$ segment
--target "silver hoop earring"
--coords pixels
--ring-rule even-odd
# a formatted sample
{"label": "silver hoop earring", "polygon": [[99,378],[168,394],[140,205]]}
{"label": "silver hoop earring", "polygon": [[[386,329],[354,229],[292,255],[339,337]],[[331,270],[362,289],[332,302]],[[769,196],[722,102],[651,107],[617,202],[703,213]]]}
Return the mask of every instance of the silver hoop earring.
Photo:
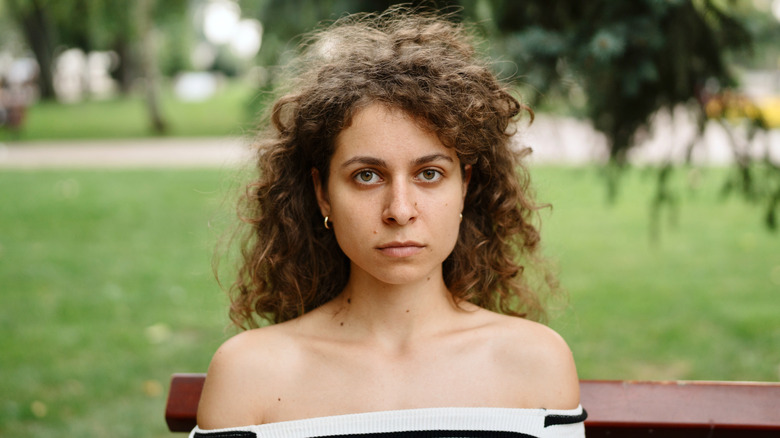
{"label": "silver hoop earring", "polygon": [[324,227],[328,230],[330,230],[330,227],[328,223],[329,221],[329,216],[325,216],[324,221]]}

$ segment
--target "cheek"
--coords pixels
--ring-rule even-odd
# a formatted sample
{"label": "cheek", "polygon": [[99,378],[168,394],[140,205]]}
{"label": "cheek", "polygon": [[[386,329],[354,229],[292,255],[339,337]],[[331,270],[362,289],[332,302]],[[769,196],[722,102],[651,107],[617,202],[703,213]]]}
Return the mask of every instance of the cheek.
{"label": "cheek", "polygon": [[348,194],[341,191],[337,191],[330,194],[331,215],[335,223],[337,221],[343,224],[355,221],[355,216],[359,216],[361,211],[365,211],[366,208],[363,202]]}
{"label": "cheek", "polygon": [[377,205],[369,199],[347,195],[342,193],[331,198],[331,218],[338,242],[341,246],[353,244],[349,241],[364,240],[366,235],[375,234],[381,220],[381,212],[377,212]]}
{"label": "cheek", "polygon": [[443,237],[453,235],[457,238],[461,221],[460,216],[462,209],[462,201],[458,194],[457,196],[449,196],[444,199],[435,199],[431,202],[426,204],[425,208],[421,211],[432,232]]}
{"label": "cheek", "polygon": [[442,219],[445,219],[454,215],[457,219],[463,208],[464,199],[460,184],[456,187],[452,187],[444,193],[441,193],[428,199],[426,203],[433,214]]}

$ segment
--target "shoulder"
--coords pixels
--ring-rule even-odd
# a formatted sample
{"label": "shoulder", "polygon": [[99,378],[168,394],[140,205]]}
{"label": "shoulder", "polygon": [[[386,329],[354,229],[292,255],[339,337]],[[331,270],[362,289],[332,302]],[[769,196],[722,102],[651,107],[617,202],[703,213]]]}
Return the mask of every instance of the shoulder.
{"label": "shoulder", "polygon": [[197,418],[198,425],[203,429],[214,429],[244,425],[258,424],[262,422],[262,414],[266,402],[263,395],[269,393],[280,372],[278,363],[289,363],[295,359],[294,343],[289,342],[292,337],[289,331],[280,326],[270,326],[240,333],[229,339],[219,347],[211,360],[198,409]]}
{"label": "shoulder", "polygon": [[542,324],[520,318],[501,315],[494,315],[490,329],[492,340],[491,345],[498,372],[509,382],[513,382],[509,390],[522,386],[523,400],[519,401],[526,407],[538,407],[550,409],[573,409],[579,405],[579,380],[573,355],[565,340],[554,330]]}

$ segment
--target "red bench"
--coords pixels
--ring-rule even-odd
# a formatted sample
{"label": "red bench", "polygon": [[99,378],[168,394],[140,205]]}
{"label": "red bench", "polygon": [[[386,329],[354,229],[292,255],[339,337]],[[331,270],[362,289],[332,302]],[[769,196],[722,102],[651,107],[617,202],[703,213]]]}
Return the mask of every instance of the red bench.
{"label": "red bench", "polygon": [[[581,384],[581,401],[589,415],[585,423],[587,437],[684,437],[688,438],[705,437],[709,438],[740,437],[780,437],[780,383],[673,381],[666,382],[618,381],[603,381],[583,380]],[[174,432],[188,432],[194,427],[198,403],[205,374],[175,374],[172,379],[165,414],[169,429]]]}

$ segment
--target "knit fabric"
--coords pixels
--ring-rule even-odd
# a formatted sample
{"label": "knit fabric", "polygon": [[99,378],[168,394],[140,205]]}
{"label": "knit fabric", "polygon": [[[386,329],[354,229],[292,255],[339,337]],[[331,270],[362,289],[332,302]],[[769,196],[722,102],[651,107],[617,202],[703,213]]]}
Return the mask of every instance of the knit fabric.
{"label": "knit fabric", "polygon": [[322,417],[224,429],[204,430],[196,427],[190,434],[190,438],[341,438],[347,437],[364,438],[412,438],[416,437],[435,438],[481,438],[485,437],[508,438],[530,437],[535,438],[584,438],[584,421],[588,414],[580,407],[570,410],[523,409],[503,408],[430,408],[373,412]]}

